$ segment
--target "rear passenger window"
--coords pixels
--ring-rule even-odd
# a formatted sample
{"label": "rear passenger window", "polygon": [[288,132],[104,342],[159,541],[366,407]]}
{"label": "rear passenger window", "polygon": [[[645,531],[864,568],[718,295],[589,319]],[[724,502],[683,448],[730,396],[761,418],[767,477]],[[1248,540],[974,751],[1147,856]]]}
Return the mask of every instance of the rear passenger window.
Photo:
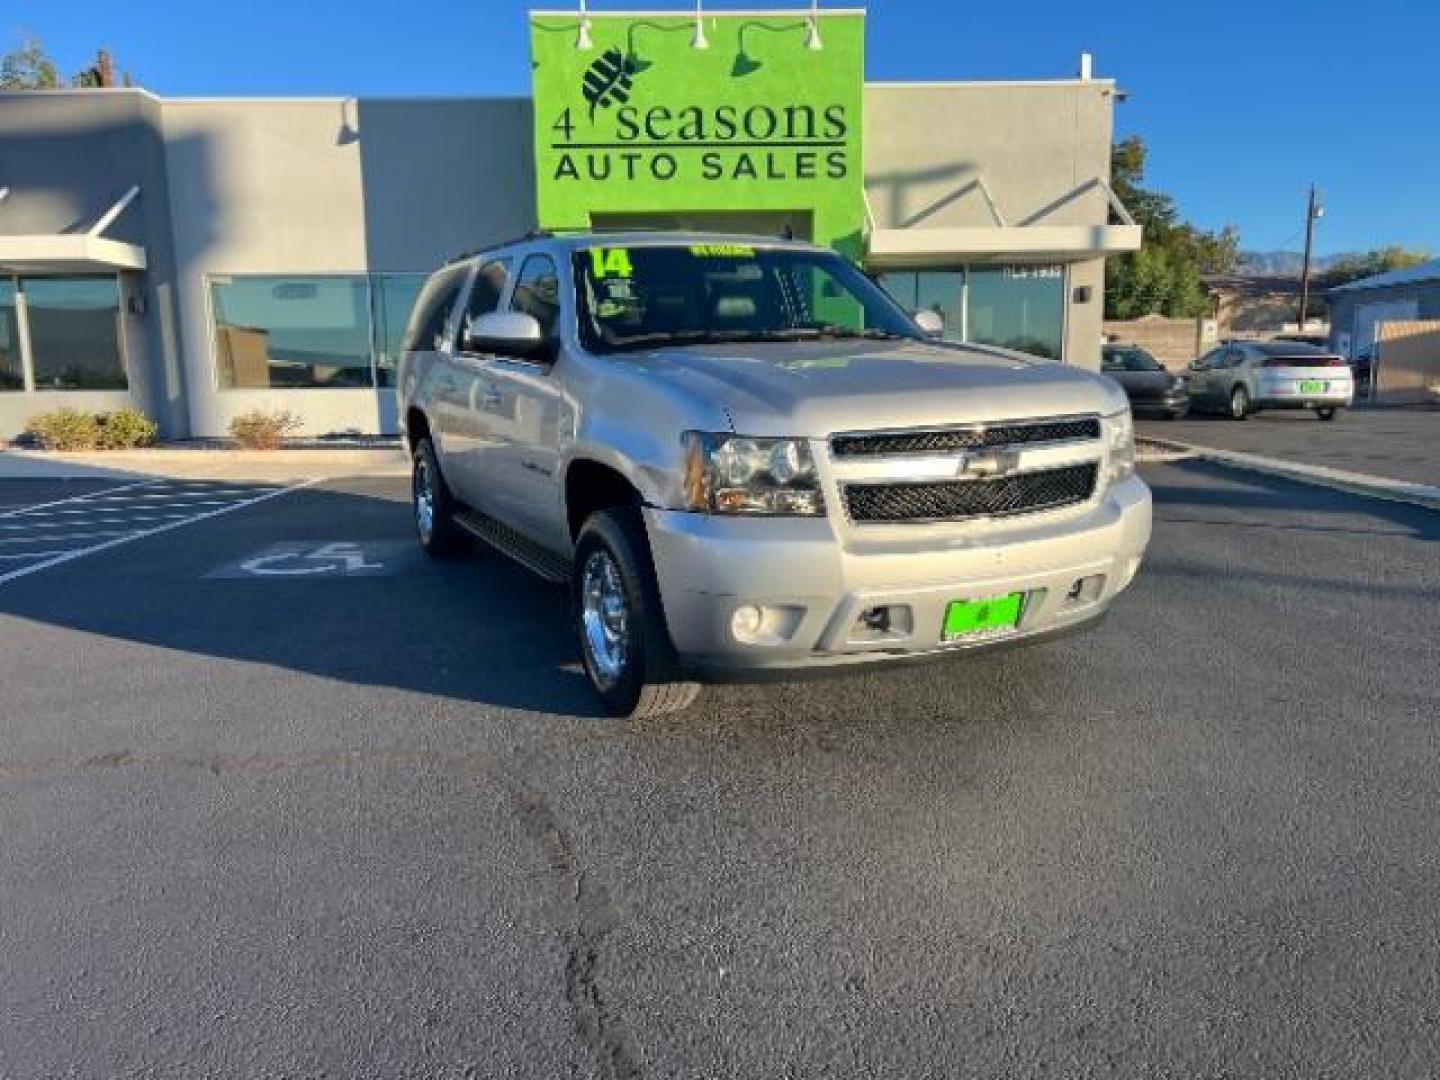
{"label": "rear passenger window", "polygon": [[558,275],[554,261],[548,255],[532,255],[525,260],[515,287],[511,303],[511,310],[528,314],[535,318],[547,338],[553,336],[558,319],[560,305]]}
{"label": "rear passenger window", "polygon": [[459,340],[463,344],[467,332],[476,319],[485,314],[498,310],[508,271],[509,260],[500,259],[489,262],[479,268],[462,317]]}
{"label": "rear passenger window", "polygon": [[403,351],[438,351],[443,348],[445,329],[465,279],[467,268],[464,264],[446,268],[432,277],[420,294],[404,339]]}

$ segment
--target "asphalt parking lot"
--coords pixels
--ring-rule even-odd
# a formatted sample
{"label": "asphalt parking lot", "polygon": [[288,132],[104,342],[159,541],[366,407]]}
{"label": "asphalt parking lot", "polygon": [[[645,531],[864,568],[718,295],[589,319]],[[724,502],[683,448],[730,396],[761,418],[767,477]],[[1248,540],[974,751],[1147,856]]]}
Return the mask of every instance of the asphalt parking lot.
{"label": "asphalt parking lot", "polygon": [[1440,514],[1190,463],[1146,467],[1158,504],[1148,566],[1105,624],[1083,638],[957,662],[792,685],[711,688],[690,714],[628,725],[596,718],[562,619],[563,595],[492,554],[434,564],[412,550],[402,479],[337,480],[289,491],[259,484],[208,498],[157,488],[178,526],[150,533],[137,499],[106,503],[106,484],[0,483],[7,550],[60,531],[45,522],[105,518],[124,541],[48,565],[54,555],[0,562],[0,957],[0,1075],[529,1077],[1430,1076],[1440,1055],[1440,786]]}
{"label": "asphalt parking lot", "polygon": [[1193,415],[1181,421],[1143,420],[1137,424],[1137,434],[1217,449],[1269,456],[1307,464],[1440,487],[1440,455],[1435,451],[1440,439],[1440,412],[1391,408],[1362,408],[1343,411],[1337,420],[1322,424],[1309,411],[1263,411],[1239,423],[1222,416]]}

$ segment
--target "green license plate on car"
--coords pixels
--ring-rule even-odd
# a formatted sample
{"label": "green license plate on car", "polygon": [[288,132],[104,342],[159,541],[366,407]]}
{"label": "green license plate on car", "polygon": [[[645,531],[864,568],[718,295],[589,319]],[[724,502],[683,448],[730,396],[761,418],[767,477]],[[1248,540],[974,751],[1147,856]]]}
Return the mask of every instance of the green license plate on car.
{"label": "green license plate on car", "polygon": [[951,601],[946,610],[941,640],[952,641],[1002,635],[1015,629],[1021,617],[1025,595],[1022,591],[1007,595],[983,599]]}
{"label": "green license plate on car", "polygon": [[1299,388],[1301,394],[1323,394],[1326,390],[1326,382],[1318,380],[1300,381]]}

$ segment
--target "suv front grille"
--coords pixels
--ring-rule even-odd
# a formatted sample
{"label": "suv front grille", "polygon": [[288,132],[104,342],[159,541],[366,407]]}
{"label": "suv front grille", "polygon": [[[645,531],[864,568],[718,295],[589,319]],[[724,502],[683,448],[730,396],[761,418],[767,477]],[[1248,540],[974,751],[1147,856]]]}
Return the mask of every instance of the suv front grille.
{"label": "suv front grille", "polygon": [[977,517],[1017,515],[1055,509],[1084,502],[1094,493],[1099,465],[1094,462],[983,480],[858,484],[845,484],[844,495],[850,518],[856,522],[914,522],[963,520]]}
{"label": "suv front grille", "polygon": [[973,449],[1091,439],[1099,439],[1101,435],[1100,421],[1092,417],[1027,423],[1009,422],[993,425],[895,432],[865,433],[835,435],[830,441],[832,454],[838,458],[941,454]]}

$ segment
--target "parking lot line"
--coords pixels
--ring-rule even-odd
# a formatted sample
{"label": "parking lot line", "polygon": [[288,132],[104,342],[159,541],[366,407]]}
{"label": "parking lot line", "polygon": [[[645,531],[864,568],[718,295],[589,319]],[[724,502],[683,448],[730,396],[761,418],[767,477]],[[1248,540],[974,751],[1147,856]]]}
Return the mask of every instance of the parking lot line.
{"label": "parking lot line", "polygon": [[89,555],[248,507],[288,493],[324,482],[326,478],[315,478],[287,486],[269,488],[252,498],[230,502],[222,506],[112,538],[90,546],[66,551],[0,575],[0,585],[49,568]]}
{"label": "parking lot line", "polygon": [[104,538],[126,535],[132,530],[99,530],[94,532],[61,534],[45,534],[27,537],[0,537],[0,545],[65,542],[74,540]]}
{"label": "parking lot line", "polygon": [[131,490],[136,488],[155,484],[155,480],[143,480],[136,482],[103,489],[99,492],[65,498],[21,507],[2,512],[0,512],[0,519],[23,515],[36,510],[73,503],[91,498],[98,494],[113,495],[117,492]]}
{"label": "parking lot line", "polygon": [[22,560],[27,559],[43,558],[44,557],[65,554],[67,550],[64,549],[56,551],[29,552],[12,554],[0,554],[0,561]]}

